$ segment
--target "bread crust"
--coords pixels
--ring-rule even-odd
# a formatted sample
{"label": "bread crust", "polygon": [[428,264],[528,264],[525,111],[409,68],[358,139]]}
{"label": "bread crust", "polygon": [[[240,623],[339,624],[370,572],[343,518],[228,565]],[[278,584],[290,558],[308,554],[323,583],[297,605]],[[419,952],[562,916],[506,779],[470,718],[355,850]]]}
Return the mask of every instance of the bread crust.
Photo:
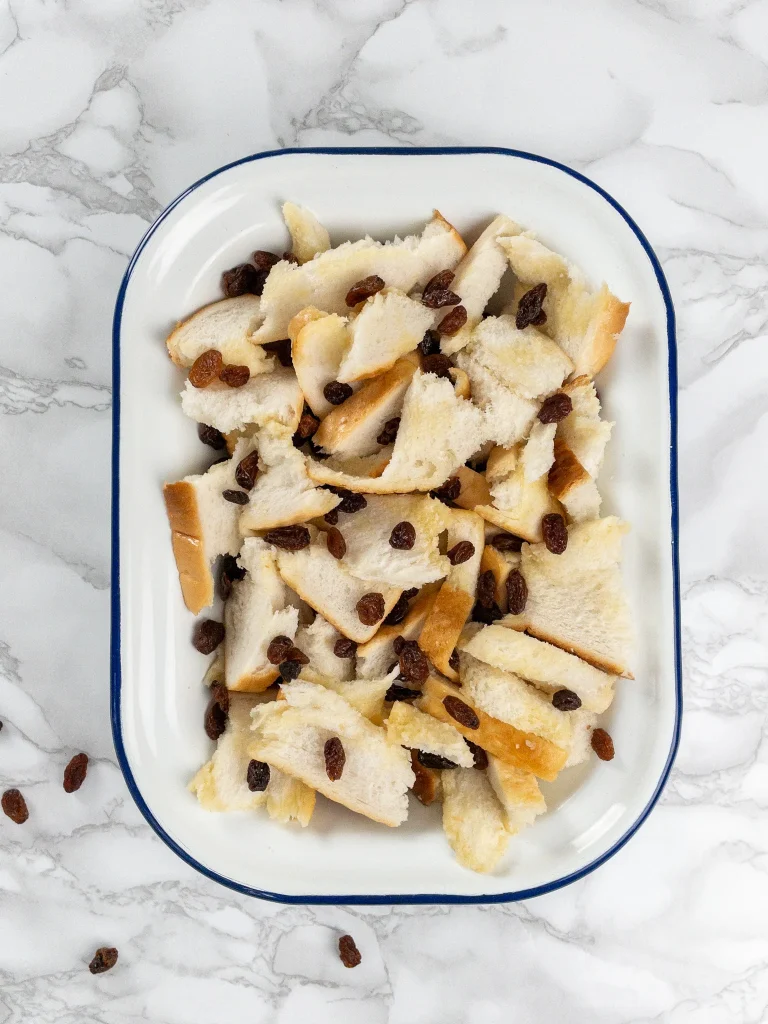
{"label": "bread crust", "polygon": [[604,284],[599,296],[600,306],[592,323],[590,344],[580,352],[575,365],[574,376],[583,375],[594,377],[609,361],[615,349],[619,336],[625,325],[631,305],[621,301],[608,290]]}
{"label": "bread crust", "polygon": [[459,478],[461,486],[461,491],[454,503],[461,508],[474,511],[478,505],[489,505],[493,502],[488,484],[484,475],[466,466],[460,466],[453,475]]}
{"label": "bread crust", "polygon": [[440,672],[451,680],[458,680],[458,674],[449,664],[449,660],[458,642],[460,635],[474,604],[474,596],[452,585],[446,581],[441,588],[430,610],[419,638],[419,646]]}
{"label": "bread crust", "polygon": [[278,667],[270,668],[259,673],[242,675],[237,681],[230,685],[229,689],[236,692],[261,693],[270,687],[279,677]]}
{"label": "bread crust", "polygon": [[214,595],[214,584],[210,566],[206,557],[195,487],[190,482],[182,480],[164,485],[163,494],[172,535],[172,545],[185,605],[194,614],[198,614],[203,608],[212,604]]}
{"label": "bread crust", "polygon": [[557,500],[563,501],[572,489],[579,486],[591,478],[569,447],[562,439],[556,436],[554,442],[555,458],[548,475],[548,485],[550,491]]}

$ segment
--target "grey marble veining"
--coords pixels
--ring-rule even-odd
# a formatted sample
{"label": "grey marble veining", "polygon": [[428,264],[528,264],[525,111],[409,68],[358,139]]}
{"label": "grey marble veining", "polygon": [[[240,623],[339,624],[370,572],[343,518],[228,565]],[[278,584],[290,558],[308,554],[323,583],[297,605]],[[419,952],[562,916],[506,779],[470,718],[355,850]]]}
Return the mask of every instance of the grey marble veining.
{"label": "grey marble veining", "polygon": [[[24,828],[0,818],[0,1024],[295,1022],[362,1024],[493,1024],[512,1020],[593,1024],[757,1024],[768,1019],[768,547],[765,543],[765,453],[768,446],[768,189],[768,8],[762,0],[487,0],[216,0],[4,0],[0,5],[0,571],[0,788],[22,788],[32,812]],[[686,716],[678,763],[659,808],[627,847],[595,874],[559,893],[508,907],[283,908],[237,896],[193,873],[158,841],[133,806],[116,765],[108,725],[109,501],[111,316],[114,297],[128,257],[151,220],[191,180],[245,153],[281,146],[495,144],[541,152],[583,170],[614,194],[635,216],[660,254],[675,297],[679,326],[681,537]],[[76,796],[61,791],[63,765],[81,748],[93,758],[87,782]],[[339,928],[354,934],[363,953],[362,967],[346,972],[334,955]],[[85,964],[102,943],[120,947],[118,968],[94,979]]]}

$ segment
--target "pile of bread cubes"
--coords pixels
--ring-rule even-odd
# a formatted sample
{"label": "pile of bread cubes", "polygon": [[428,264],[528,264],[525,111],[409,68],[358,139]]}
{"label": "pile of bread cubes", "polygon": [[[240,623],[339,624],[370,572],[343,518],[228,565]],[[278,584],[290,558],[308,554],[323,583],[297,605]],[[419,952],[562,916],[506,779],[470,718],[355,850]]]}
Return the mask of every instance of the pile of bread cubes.
{"label": "pile of bread cubes", "polygon": [[[421,233],[381,243],[368,237],[331,247],[328,233],[310,211],[287,202],[283,209],[292,247],[283,255],[262,251],[222,275],[225,297],[200,309],[175,328],[166,341],[171,358],[187,375],[180,403],[204,442],[222,453],[206,472],[164,485],[164,493],[184,602],[195,616],[223,596],[223,620],[199,619],[192,634],[197,650],[214,656],[204,679],[211,691],[204,726],[216,749],[189,785],[205,808],[217,811],[264,811],[279,822],[309,825],[318,793],[386,826],[399,826],[409,814],[409,791],[425,805],[441,805],[443,830],[460,864],[477,872],[496,869],[512,837],[547,809],[539,784],[592,756],[613,758],[613,739],[596,722],[612,701],[617,676],[630,677],[631,623],[620,574],[621,539],[628,526],[614,516],[601,517],[596,481],[613,424],[603,420],[593,379],[613,353],[630,308],[505,215],[493,219],[470,248],[437,210]],[[493,298],[500,315],[485,315]]]}

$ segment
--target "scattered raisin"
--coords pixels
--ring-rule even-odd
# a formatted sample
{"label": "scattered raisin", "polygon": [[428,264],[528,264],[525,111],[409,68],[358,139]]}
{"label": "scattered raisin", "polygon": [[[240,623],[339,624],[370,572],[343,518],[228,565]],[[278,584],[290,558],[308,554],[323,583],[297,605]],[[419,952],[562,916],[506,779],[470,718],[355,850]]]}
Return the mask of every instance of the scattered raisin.
{"label": "scattered raisin", "polygon": [[341,778],[345,764],[346,758],[345,752],[341,740],[337,737],[332,737],[325,742],[324,747],[324,753],[326,772],[330,781],[337,781]]}
{"label": "scattered raisin", "polygon": [[525,579],[519,570],[515,569],[510,572],[506,582],[506,589],[510,614],[515,615],[521,614],[524,610],[527,602],[528,590]]}
{"label": "scattered raisin", "polygon": [[393,702],[418,698],[422,696],[422,691],[403,686],[398,683],[392,683],[385,694],[384,700],[387,702]]}
{"label": "scattered raisin", "polygon": [[429,662],[416,641],[405,641],[399,653],[399,660],[400,674],[403,681],[422,685],[429,675]]}
{"label": "scattered raisin", "polygon": [[215,450],[221,450],[226,448],[226,440],[222,433],[214,427],[202,423],[198,425],[198,437],[202,442]]}
{"label": "scattered raisin", "polygon": [[285,655],[283,660],[296,661],[301,665],[305,665],[309,664],[310,659],[303,651],[296,646],[292,645]]}
{"label": "scattered raisin", "polygon": [[239,388],[247,384],[250,378],[250,371],[248,367],[244,365],[234,365],[228,364],[223,367],[219,375],[220,380],[232,388]]}
{"label": "scattered raisin", "polygon": [[100,947],[95,953],[93,958],[89,964],[89,970],[91,974],[99,974],[107,971],[114,967],[118,959],[118,950],[113,947]]}
{"label": "scattered raisin", "polygon": [[454,566],[465,562],[472,558],[475,552],[475,548],[472,542],[464,540],[459,542],[447,552],[447,556],[450,562]]}
{"label": "scattered raisin", "polygon": [[352,307],[376,294],[385,287],[385,283],[382,278],[377,275],[371,275],[354,284],[347,293],[345,301],[348,307]]}
{"label": "scattered raisin", "polygon": [[255,267],[247,263],[243,263],[223,272],[221,281],[223,290],[226,297],[237,297],[247,293],[260,294],[264,283],[263,279]]}
{"label": "scattered raisin", "polygon": [[449,288],[455,276],[451,270],[444,270],[435,275],[424,287],[421,300],[423,305],[429,308],[434,309],[450,306],[454,306],[461,302],[461,298]]}
{"label": "scattered raisin", "polygon": [[78,753],[70,760],[65,769],[63,780],[63,787],[66,793],[71,793],[77,791],[85,780],[89,761],[88,756],[84,753]]}
{"label": "scattered raisin", "polygon": [[202,353],[194,362],[189,372],[189,381],[195,388],[204,388],[217,379],[223,366],[223,359],[219,350],[211,349]]}
{"label": "scattered raisin", "polygon": [[300,525],[294,525],[275,528],[267,532],[264,538],[266,542],[284,550],[293,551],[298,551],[310,545],[310,534],[307,527]]}
{"label": "scattered raisin", "polygon": [[490,607],[486,607],[478,601],[473,607],[471,615],[473,621],[488,625],[502,618],[503,615],[497,603],[493,602]]}
{"label": "scattered raisin", "polygon": [[323,390],[323,394],[326,400],[331,404],[335,406],[341,405],[344,402],[353,394],[353,390],[350,384],[336,381],[331,381],[324,386]]}
{"label": "scattered raisin", "polygon": [[501,552],[520,552],[523,543],[523,539],[514,535],[506,533],[499,533],[492,537],[489,542],[492,547]]}
{"label": "scattered raisin", "polygon": [[320,424],[320,420],[309,411],[305,409],[300,419],[296,432],[299,438],[303,440],[307,440],[315,434]]}
{"label": "scattered raisin", "polygon": [[334,508],[324,515],[324,520],[329,524],[334,526],[338,524],[339,516],[338,508]]}
{"label": "scattered raisin", "polygon": [[431,329],[426,331],[421,342],[419,343],[418,348],[422,356],[426,357],[440,352],[440,334],[436,331]]}
{"label": "scattered raisin", "polygon": [[279,666],[279,671],[282,681],[289,682],[297,678],[301,671],[301,663],[297,660],[285,660]]}
{"label": "scattered raisin", "polygon": [[566,688],[555,691],[552,697],[552,703],[555,708],[561,711],[574,711],[581,707],[582,702],[579,696],[574,692]]}
{"label": "scattered raisin", "polygon": [[443,756],[419,750],[417,753],[417,760],[425,767],[437,770],[445,770],[458,768],[458,764]]}
{"label": "scattered raisin", "polygon": [[29,814],[26,802],[23,796],[18,789],[13,788],[4,792],[0,801],[3,811],[15,824],[22,824],[27,821]]}
{"label": "scattered raisin", "polygon": [[564,518],[559,513],[550,513],[542,517],[542,533],[544,542],[548,550],[552,553],[557,555],[561,554],[566,550],[568,541],[568,534]]}
{"label": "scattered raisin", "polygon": [[227,554],[222,556],[219,588],[219,592],[222,600],[226,601],[230,596],[233,582],[238,581],[244,578],[246,574],[246,570],[238,564],[236,558],[231,555]]}
{"label": "scattered raisin", "polygon": [[409,606],[408,599],[403,592],[391,610],[384,620],[385,625],[397,625],[403,622],[408,612]]}
{"label": "scattered raisin", "polygon": [[377,443],[381,445],[388,445],[394,442],[396,438],[400,423],[400,417],[393,417],[385,423],[381,432],[377,437]]}
{"label": "scattered raisin", "polygon": [[248,764],[246,777],[248,789],[253,792],[262,792],[266,790],[270,780],[270,769],[269,765],[256,759],[251,759]]}
{"label": "scattered raisin", "polygon": [[356,606],[357,613],[360,620],[364,625],[373,626],[384,617],[385,611],[385,602],[382,594],[377,592],[366,593],[357,603]]}
{"label": "scattered raisin", "polygon": [[476,593],[478,602],[485,608],[489,608],[495,603],[496,583],[494,574],[492,570],[486,570],[479,575],[477,584]]}
{"label": "scattered raisin", "polygon": [[419,588],[415,587],[411,587],[404,591],[402,595],[409,601],[419,593]]}
{"label": "scattered raisin", "polygon": [[258,452],[254,450],[243,458],[236,467],[235,474],[236,483],[242,488],[247,491],[251,490],[255,484],[258,473]]}
{"label": "scattered raisin", "polygon": [[529,290],[520,298],[515,322],[517,329],[522,330],[530,325],[541,326],[545,323],[547,318],[542,306],[547,293],[547,283],[540,283]]}
{"label": "scattered raisin", "polygon": [[592,748],[600,759],[606,761],[612,760],[615,754],[613,741],[610,735],[603,728],[597,728],[593,730],[591,741]]}
{"label": "scattered raisin", "polygon": [[567,417],[572,412],[572,402],[570,397],[566,394],[562,392],[557,392],[546,399],[542,404],[538,413],[538,418],[543,424],[558,423]]}
{"label": "scattered raisin", "polygon": [[293,641],[288,637],[284,635],[278,635],[272,639],[267,649],[267,658],[271,665],[278,665],[286,659],[288,651],[293,647]]}
{"label": "scattered raisin", "polygon": [[192,644],[201,654],[210,655],[220,644],[224,640],[225,628],[222,622],[209,619],[205,619],[196,623],[193,631]]}
{"label": "scattered raisin", "polygon": [[229,711],[229,694],[225,686],[221,683],[214,683],[211,687],[211,696],[205,711],[204,720],[204,728],[207,735],[211,740],[218,740],[225,730]]}
{"label": "scattered raisin", "polygon": [[431,495],[446,504],[450,502],[455,502],[460,495],[461,491],[461,482],[458,477],[449,477],[439,488],[432,491]]}
{"label": "scattered raisin", "polygon": [[479,728],[480,724],[480,720],[474,710],[462,700],[452,695],[447,695],[443,700],[443,705],[450,716],[466,728],[474,730]]}
{"label": "scattered raisin", "polygon": [[367,501],[363,494],[341,490],[338,493],[342,499],[337,507],[338,511],[350,514],[360,511],[367,506]]}
{"label": "scattered raisin", "polygon": [[393,649],[396,655],[399,655],[407,642],[402,635],[397,635],[399,636],[395,637],[392,643]]}
{"label": "scattered raisin", "polygon": [[474,768],[478,770],[486,770],[489,765],[488,753],[480,746],[465,738],[465,740],[472,754],[474,763]]}
{"label": "scattered raisin", "polygon": [[454,672],[458,672],[460,667],[460,661],[458,649],[454,648],[448,660],[448,665]]}
{"label": "scattered raisin", "polygon": [[299,265],[300,261],[291,251],[287,251],[283,253],[282,258],[285,261],[295,265]]}
{"label": "scattered raisin", "polygon": [[354,968],[360,964],[362,958],[353,938],[348,934],[340,937],[339,942],[339,957],[346,968]]}
{"label": "scattered raisin", "polygon": [[327,550],[331,553],[333,557],[339,560],[343,558],[346,552],[346,543],[342,534],[338,528],[332,526],[326,533]]}
{"label": "scattered raisin", "polygon": [[454,368],[448,356],[440,353],[422,357],[421,362],[421,368],[424,373],[431,373],[439,377],[450,379],[450,370]]}
{"label": "scattered raisin", "polygon": [[436,330],[441,337],[454,335],[467,323],[467,313],[466,308],[462,305],[457,305],[447,314],[437,326]]}
{"label": "scattered raisin", "polygon": [[280,257],[274,253],[262,250],[258,250],[253,253],[252,259],[257,270],[268,271],[280,261]]}
{"label": "scattered raisin", "polygon": [[222,492],[222,497],[228,502],[239,505],[245,505],[249,503],[249,495],[243,491],[232,489],[227,489]]}
{"label": "scattered raisin", "polygon": [[411,550],[414,546],[416,538],[416,532],[414,527],[409,521],[401,521],[395,525],[390,534],[389,543],[391,547],[400,550]]}
{"label": "scattered raisin", "polygon": [[292,359],[291,343],[290,339],[282,339],[277,341],[265,343],[261,346],[269,355],[276,355],[281,365],[285,367],[293,366]]}
{"label": "scattered raisin", "polygon": [[335,656],[342,659],[350,659],[356,656],[357,648],[357,643],[354,641],[345,637],[340,637],[336,641],[333,648]]}

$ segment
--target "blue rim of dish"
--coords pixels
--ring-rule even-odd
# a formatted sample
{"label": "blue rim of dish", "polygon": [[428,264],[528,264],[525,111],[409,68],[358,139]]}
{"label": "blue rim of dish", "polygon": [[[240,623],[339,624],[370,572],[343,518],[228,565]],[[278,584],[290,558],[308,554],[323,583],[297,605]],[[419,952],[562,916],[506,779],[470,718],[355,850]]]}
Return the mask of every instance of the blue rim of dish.
{"label": "blue rim of dish", "polygon": [[[197,181],[183,192],[162,212],[144,235],[128,265],[118,293],[113,323],[112,511],[111,518],[111,717],[113,737],[119,764],[131,795],[144,817],[163,842],[191,867],[210,879],[243,894],[278,903],[307,905],[484,904],[513,902],[553,892],[586,876],[615,855],[642,825],[659,799],[672,767],[679,743],[682,711],[682,688],[677,460],[677,371],[675,317],[670,291],[658,258],[644,234],[633,219],[611,195],[583,174],[555,160],[522,151],[498,147],[434,147],[412,148],[382,147],[314,147],[276,150],[253,154],[220,167]],[[121,680],[120,631],[119,495],[120,363],[120,327],[127,288],[138,260],[149,241],[170,213],[188,196],[207,181],[232,168],[257,160],[291,154],[406,156],[488,154],[511,156],[557,168],[595,191],[619,213],[640,242],[652,266],[665,304],[667,321],[669,399],[670,417],[670,482],[675,652],[676,707],[673,736],[667,760],[651,798],[632,826],[603,854],[579,870],[548,883],[528,889],[498,894],[463,895],[443,894],[363,895],[286,895],[253,888],[227,878],[201,864],[173,839],[156,819],[147,805],[136,783],[124,748],[120,710]]]}

